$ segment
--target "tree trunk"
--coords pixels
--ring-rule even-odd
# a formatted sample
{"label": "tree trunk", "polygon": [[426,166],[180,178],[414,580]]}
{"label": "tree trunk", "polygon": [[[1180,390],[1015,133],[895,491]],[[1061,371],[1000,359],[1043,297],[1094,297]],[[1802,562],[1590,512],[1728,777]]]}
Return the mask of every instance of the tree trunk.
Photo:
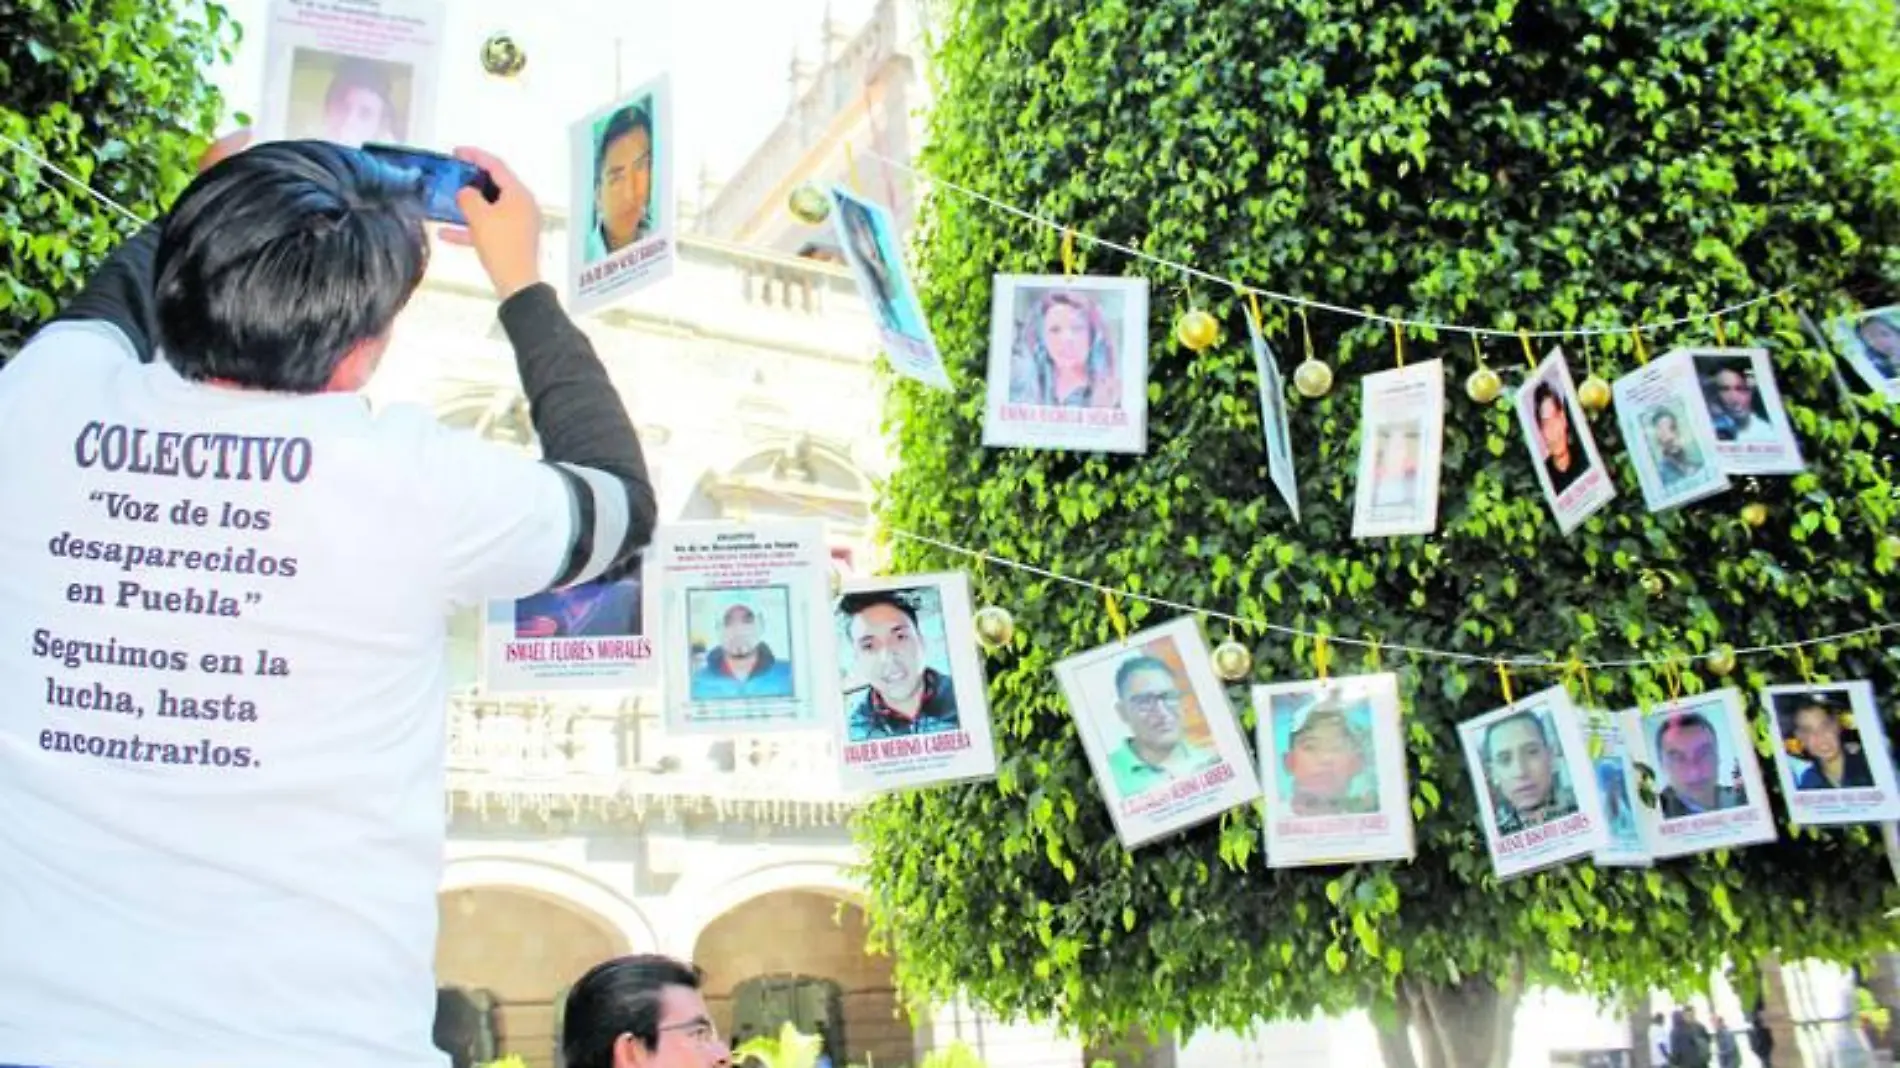
{"label": "tree trunk", "polygon": [[1171,1035],[1163,1034],[1152,1039],[1144,1029],[1136,1028],[1122,1035],[1097,1037],[1086,1045],[1083,1063],[1092,1067],[1099,1064],[1112,1065],[1116,1068],[1176,1068],[1176,1048]]}
{"label": "tree trunk", "polygon": [[1408,999],[1402,997],[1396,1005],[1390,1018],[1385,1020],[1375,1015],[1375,1026],[1382,1057],[1383,1068],[1420,1068],[1413,1046],[1413,1013]]}
{"label": "tree trunk", "polygon": [[[1522,967],[1518,964],[1504,978],[1468,977],[1457,985],[1411,982],[1402,983],[1409,1019],[1424,1051],[1424,1068],[1508,1068],[1515,1014],[1522,990]],[[1382,1036],[1381,1050],[1390,1048]],[[1389,1059],[1386,1068],[1396,1068]]]}

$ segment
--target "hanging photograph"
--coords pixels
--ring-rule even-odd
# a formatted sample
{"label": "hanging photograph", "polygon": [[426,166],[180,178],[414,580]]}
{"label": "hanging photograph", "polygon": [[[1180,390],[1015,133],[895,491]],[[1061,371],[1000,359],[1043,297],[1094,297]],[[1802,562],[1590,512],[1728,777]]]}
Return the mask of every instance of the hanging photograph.
{"label": "hanging photograph", "polygon": [[266,23],[264,85],[257,131],[258,141],[315,139],[356,149],[368,141],[434,148],[435,90],[440,78],[446,7],[440,0],[363,0],[345,7],[313,0],[270,0]]}
{"label": "hanging photograph", "polygon": [[1193,617],[1184,617],[1057,662],[1054,669],[1122,845],[1131,849],[1211,819],[1260,795],[1257,776],[1224,687],[1213,671],[1205,640]]}
{"label": "hanging photograph", "polygon": [[1635,467],[1648,509],[1658,513],[1692,503],[1728,489],[1731,483],[1722,466],[1714,430],[1694,367],[1686,352],[1678,351],[1641,366],[1614,382],[1613,393],[1621,432]]}
{"label": "hanging photograph", "polygon": [[1843,316],[1830,321],[1829,329],[1843,356],[1870,390],[1892,401],[1900,401],[1900,306],[1886,306],[1855,315]]}
{"label": "hanging photograph", "polygon": [[1637,775],[1616,717],[1600,712],[1579,710],[1589,744],[1607,835],[1606,844],[1592,855],[1593,862],[1600,866],[1651,866],[1652,859],[1637,812]]}
{"label": "hanging photograph", "polygon": [[1415,849],[1396,674],[1380,674],[1253,686],[1260,779],[1265,789],[1264,838],[1269,868],[1412,859]]}
{"label": "hanging photograph", "polygon": [[1288,507],[1295,521],[1299,520],[1298,488],[1290,439],[1288,407],[1285,398],[1285,383],[1274,355],[1255,322],[1249,317],[1249,334],[1256,367],[1270,480]]}
{"label": "hanging photograph", "polygon": [[845,788],[854,791],[890,790],[990,777],[997,771],[985,682],[977,647],[968,578],[960,572],[846,580],[833,610],[844,711],[837,733]]}
{"label": "hanging photograph", "polygon": [[1662,859],[1716,849],[1773,841],[1777,835],[1740,694],[1736,689],[1726,688],[1658,704],[1646,712],[1633,709],[1622,714],[1625,739],[1634,763],[1654,775],[1654,804],[1639,803],[1638,812],[1654,857]]}
{"label": "hanging photograph", "polygon": [[1428,534],[1436,529],[1445,400],[1443,361],[1433,360],[1366,375],[1362,381],[1361,437],[1352,535],[1357,538]]}
{"label": "hanging photograph", "polygon": [[905,267],[902,242],[890,213],[880,204],[857,197],[841,186],[830,189],[836,230],[841,248],[879,332],[886,353],[897,373],[935,388],[951,389],[949,377]]}
{"label": "hanging photograph", "polygon": [[1835,683],[1768,686],[1761,691],[1776,731],[1776,763],[1790,820],[1799,826],[1900,821],[1900,798],[1884,729],[1871,684],[1865,680]]}
{"label": "hanging photograph", "polygon": [[1731,475],[1794,474],[1805,466],[1775,378],[1768,350],[1761,348],[1685,349],[1693,363],[1715,436],[1717,456],[1725,472]]}
{"label": "hanging photograph", "polygon": [[1544,496],[1562,533],[1567,535],[1615,497],[1615,487],[1607,467],[1602,461],[1561,349],[1554,349],[1518,391],[1515,400],[1518,419]]}
{"label": "hanging photograph", "polygon": [[484,690],[493,694],[569,690],[623,690],[652,683],[656,678],[654,644],[645,632],[640,557],[636,556],[618,573],[567,588],[546,591],[521,600],[488,602],[482,637]]}
{"label": "hanging photograph", "polygon": [[1501,880],[1592,854],[1609,843],[1594,769],[1579,717],[1565,687],[1557,685],[1458,725],[1494,870]]}
{"label": "hanging photograph", "polygon": [[1139,277],[995,275],[993,283],[992,324],[984,446],[1143,454],[1146,449],[1148,310],[1148,281]]}
{"label": "hanging photograph", "polygon": [[841,714],[830,590],[831,561],[822,523],[815,520],[775,520],[755,523],[697,522],[661,525],[646,553],[644,618],[656,624],[666,727],[669,732],[743,734],[783,730],[830,730]]}
{"label": "hanging photograph", "polygon": [[571,125],[569,134],[572,183],[568,243],[568,305],[574,316],[589,314],[671,274],[674,268],[676,217],[673,181],[678,139],[672,120],[669,76],[661,75]]}

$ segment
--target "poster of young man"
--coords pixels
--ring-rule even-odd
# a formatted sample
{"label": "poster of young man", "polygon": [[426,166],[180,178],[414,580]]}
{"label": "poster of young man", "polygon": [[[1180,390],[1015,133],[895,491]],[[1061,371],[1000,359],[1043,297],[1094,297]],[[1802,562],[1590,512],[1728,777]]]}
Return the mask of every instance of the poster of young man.
{"label": "poster of young man", "polygon": [[1615,486],[1606,465],[1602,462],[1588,422],[1584,416],[1567,362],[1561,349],[1554,349],[1518,391],[1515,400],[1517,414],[1540,486],[1562,533],[1566,536],[1615,497]]}
{"label": "poster of young man", "polygon": [[637,556],[625,573],[607,575],[598,580],[540,594],[517,601],[498,601],[487,604],[482,638],[484,690],[494,693],[570,690],[621,690],[655,681],[654,644],[645,632],[640,561]]}
{"label": "poster of young man", "polygon": [[775,520],[760,523],[696,522],[661,525],[645,555],[645,618],[657,627],[666,728],[669,732],[742,734],[831,728],[841,714],[831,610],[831,559],[820,520]]}
{"label": "poster of young man", "polygon": [[992,777],[996,769],[986,684],[979,659],[967,576],[957,572],[845,581],[833,609],[844,710],[838,733],[844,786],[851,791],[890,790]]}
{"label": "poster of young man", "polygon": [[1653,805],[1640,803],[1638,809],[1654,858],[1665,859],[1704,851],[1773,841],[1778,836],[1738,690],[1726,688],[1661,703],[1647,711],[1629,710],[1622,714],[1623,732],[1634,763],[1653,770],[1656,792]]}
{"label": "poster of young man", "polygon": [[1356,539],[1430,533],[1436,528],[1442,449],[1444,403],[1443,361],[1432,360],[1364,376],[1362,387],[1361,439],[1352,534]]}
{"label": "poster of young man", "polygon": [[441,0],[364,0],[344,6],[317,0],[270,0],[265,31],[266,51],[262,105],[257,128],[257,140],[317,139],[355,148],[367,142],[398,143],[433,148],[436,100],[447,8]]}
{"label": "poster of young man", "polygon": [[992,326],[983,445],[991,447],[1018,447],[1139,454],[1146,451],[1148,308],[1148,281],[1142,277],[996,275],[993,281]]}
{"label": "poster of young man", "polygon": [[950,379],[904,264],[902,245],[892,217],[882,205],[857,197],[842,187],[831,188],[832,214],[841,248],[879,332],[887,356],[897,373],[937,389],[951,389]]}
{"label": "poster of young man", "polygon": [[1714,430],[1717,456],[1726,474],[1792,474],[1803,470],[1805,465],[1778,387],[1768,352],[1765,348],[1685,349],[1696,370],[1704,404]]}
{"label": "poster of young man", "polygon": [[1775,762],[1791,822],[1799,826],[1900,821],[1900,790],[1896,790],[1895,771],[1871,684],[1865,680],[1836,683],[1765,686],[1762,697],[1771,715],[1778,743]]}
{"label": "poster of young man", "polygon": [[588,314],[670,275],[674,269],[676,217],[673,182],[676,145],[672,115],[669,76],[663,74],[571,125],[569,137],[572,180],[567,300],[574,315]]}
{"label": "poster of young man", "polygon": [[1873,309],[1857,315],[1843,316],[1830,321],[1827,326],[1843,356],[1869,389],[1891,401],[1900,401],[1900,305]]}
{"label": "poster of young man", "polygon": [[1597,782],[1578,715],[1565,688],[1559,684],[1458,725],[1487,843],[1497,876],[1502,880],[1591,854],[1609,844]]}
{"label": "poster of young man", "polygon": [[1255,685],[1252,689],[1261,780],[1265,788],[1264,837],[1269,868],[1411,859],[1415,849],[1398,700],[1397,675],[1385,674]]}
{"label": "poster of young man", "polygon": [[1205,640],[1193,618],[1183,617],[1058,662],[1054,669],[1122,844],[1130,850],[1208,820],[1260,796],[1258,780],[1224,688],[1214,673]]}
{"label": "poster of young man", "polygon": [[1685,351],[1677,351],[1644,365],[1618,379],[1612,388],[1619,426],[1637,472],[1647,507],[1653,513],[1680,507],[1728,489],[1731,481],[1721,467],[1713,425],[1703,399],[1695,368]]}
{"label": "poster of young man", "polygon": [[1289,415],[1285,397],[1285,383],[1273,353],[1255,322],[1249,317],[1249,334],[1256,367],[1270,480],[1288,507],[1296,523],[1300,518],[1297,480],[1290,442]]}
{"label": "poster of young man", "polygon": [[1654,863],[1637,812],[1637,774],[1624,739],[1621,726],[1615,716],[1579,710],[1586,719],[1584,730],[1589,743],[1607,836],[1606,844],[1592,855],[1593,862],[1600,866],[1646,867]]}

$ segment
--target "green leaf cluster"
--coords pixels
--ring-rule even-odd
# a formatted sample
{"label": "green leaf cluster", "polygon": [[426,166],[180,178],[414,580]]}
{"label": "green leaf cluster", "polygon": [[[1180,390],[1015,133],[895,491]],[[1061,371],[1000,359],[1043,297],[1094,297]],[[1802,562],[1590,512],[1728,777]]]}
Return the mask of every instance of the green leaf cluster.
{"label": "green leaf cluster", "polygon": [[[1242,302],[1230,293],[1078,243],[1088,271],[1148,274],[1154,285],[1149,451],[1142,457],[984,449],[980,443],[991,273],[1059,271],[1059,235],[936,185],[916,232],[919,286],[958,391],[894,387],[889,422],[902,461],[880,504],[888,525],[1150,595],[1303,629],[1377,639],[1383,656],[1334,644],[1333,672],[1399,672],[1420,855],[1414,863],[1268,871],[1250,808],[1131,854],[1120,846],[1050,668],[1114,635],[1099,597],[993,564],[974,575],[980,598],[1015,612],[1018,635],[988,666],[1002,770],[994,781],[881,797],[858,820],[873,930],[913,996],[952,995],[1110,1035],[1132,1025],[1192,1030],[1394,1001],[1399,983],[1451,984],[1524,966],[1531,981],[1607,995],[1699,982],[1713,968],[1765,952],[1850,961],[1896,938],[1882,912],[1900,902],[1871,829],[1791,832],[1775,844],[1617,871],[1582,863],[1501,883],[1492,875],[1454,725],[1504,702],[1491,667],[1403,656],[1390,646],[1647,661],[1854,629],[1886,620],[1900,584],[1880,540],[1895,527],[1895,415],[1878,401],[1846,394],[1830,362],[1774,302],[1726,320],[1728,336],[1768,344],[1811,471],[1798,477],[1753,480],[1689,510],[1650,516],[1610,414],[1592,420],[1620,497],[1567,539],[1550,518],[1508,403],[1482,408],[1451,387],[1438,534],[1366,542],[1349,537],[1361,375],[1393,364],[1390,329],[1314,312],[1313,352],[1340,372],[1330,396],[1290,402],[1304,519],[1296,525],[1270,491]],[[1420,0],[1400,5],[1357,0],[946,0],[925,166],[933,176],[1096,235],[1253,284],[1385,313],[1517,330],[1650,321],[1705,312],[1788,284],[1817,317],[1853,299],[1891,301],[1900,278],[1900,16],[1885,0]],[[1892,648],[1865,640],[1816,648],[1818,674],[1874,680],[1889,718],[1900,691]],[[1665,696],[1673,668],[1591,672],[1583,703],[1612,710]],[[1309,642],[1246,633],[1261,681],[1314,675]],[[1729,680],[1686,671],[1689,690],[1795,680],[1795,660],[1747,656]],[[1407,360],[1444,358],[1454,384],[1476,366],[1468,337],[1411,333]],[[1226,339],[1197,355],[1171,340],[1172,315],[1194,305],[1219,315]],[[1568,348],[1574,368],[1613,377],[1635,364],[1627,337]],[[1269,302],[1266,323],[1286,366],[1306,356],[1298,319]],[[968,561],[898,538],[895,571],[965,567]],[[1484,353],[1514,383],[1524,354],[1514,339]],[[1651,340],[1651,350],[1715,340],[1707,324]],[[1759,529],[1738,516],[1748,500],[1770,509]],[[1134,627],[1168,615],[1133,602]],[[1519,695],[1557,680],[1518,673]]]}
{"label": "green leaf cluster", "polygon": [[[221,5],[194,0],[16,0],[0,6],[0,131],[142,218],[154,218],[189,179],[224,107],[210,76],[214,63],[228,62],[240,31]],[[132,221],[13,148],[0,143],[0,354],[12,353],[33,329],[77,290],[95,265],[137,227]]]}

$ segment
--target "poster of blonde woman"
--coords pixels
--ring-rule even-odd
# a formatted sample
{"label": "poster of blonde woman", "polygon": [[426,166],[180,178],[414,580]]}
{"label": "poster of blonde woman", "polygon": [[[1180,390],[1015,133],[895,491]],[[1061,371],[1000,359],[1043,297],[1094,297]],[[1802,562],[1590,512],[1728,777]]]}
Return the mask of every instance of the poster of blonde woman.
{"label": "poster of blonde woman", "polygon": [[1896,790],[1895,771],[1871,684],[1866,681],[1768,686],[1761,693],[1771,715],[1777,744],[1776,764],[1790,821],[1798,825],[1825,825],[1900,820],[1900,791]]}
{"label": "poster of blonde woman", "polygon": [[994,281],[984,445],[1098,452],[1145,453],[1149,282],[1137,277],[996,275]]}
{"label": "poster of blonde woman", "polygon": [[1840,317],[1829,322],[1828,327],[1840,352],[1868,388],[1892,401],[1900,401],[1900,306],[1889,306],[1869,310],[1860,314]]}
{"label": "poster of blonde woman", "polygon": [[1357,538],[1428,534],[1436,528],[1439,491],[1444,409],[1443,361],[1434,360],[1367,375],[1362,382],[1361,438],[1352,534]]}
{"label": "poster of blonde woman", "polygon": [[1260,796],[1258,778],[1225,689],[1214,672],[1205,640],[1194,618],[1183,617],[1057,662],[1053,668],[1072,714],[1101,795],[1124,847],[1130,850],[1208,820]]}
{"label": "poster of blonde woman", "polygon": [[365,0],[345,6],[316,0],[270,0],[265,31],[266,52],[262,106],[257,129],[259,140],[316,139],[355,148],[372,141],[434,147],[435,90],[440,74],[446,7],[440,0]]}

